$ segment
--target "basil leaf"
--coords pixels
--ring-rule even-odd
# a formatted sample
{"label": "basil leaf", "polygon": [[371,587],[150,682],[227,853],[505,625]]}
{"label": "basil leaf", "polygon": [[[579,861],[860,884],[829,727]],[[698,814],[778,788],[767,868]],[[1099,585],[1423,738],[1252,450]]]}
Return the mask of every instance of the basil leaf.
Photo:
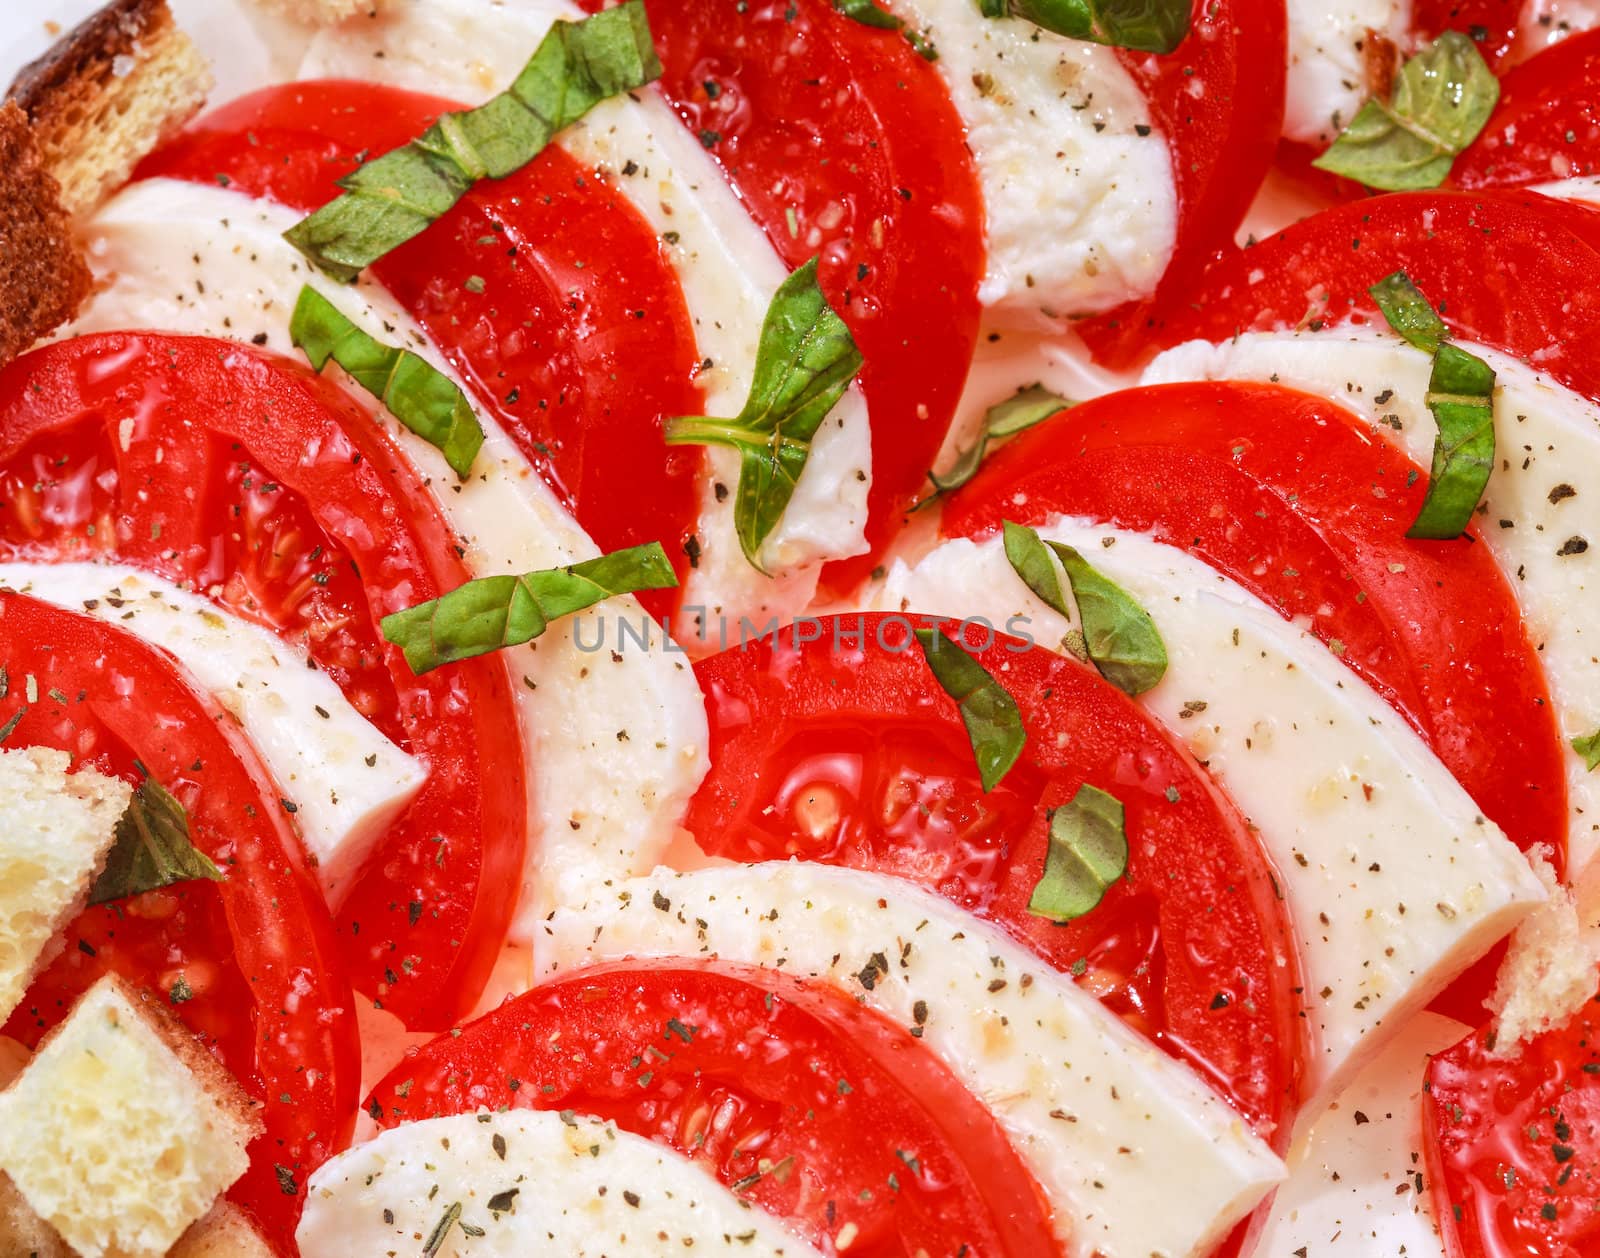
{"label": "basil leaf", "polygon": [[1446,342],[1435,354],[1426,402],[1438,425],[1432,458],[1430,481],[1421,510],[1406,535],[1418,539],[1446,539],[1458,537],[1466,528],[1484,492],[1493,469],[1495,454],[1495,431],[1492,398],[1496,373],[1481,359]]}
{"label": "basil leaf", "polygon": [[191,843],[186,811],[181,803],[158,783],[147,777],[138,787],[116,826],[114,841],[104,869],[91,888],[88,902],[92,905],[131,896],[184,881],[200,879],[222,881],[223,872]]}
{"label": "basil leaf", "polygon": [[352,281],[364,267],[424,230],[455,204],[479,178],[503,178],[533,160],[556,134],[605,99],[643,86],[661,75],[661,65],[653,46],[643,0],[630,0],[577,22],[556,21],[510,87],[477,109],[444,114],[419,139],[364,164],[338,182],[347,192],[284,233],[287,239],[318,267],[341,280]]}
{"label": "basil leaf", "polygon": [[[1033,529],[1008,521],[1004,522],[1004,549],[1011,566],[1032,592],[1063,616],[1080,624],[1082,647],[1103,678],[1132,697],[1153,688],[1163,677],[1169,662],[1162,639],[1151,617],[1126,591],[1092,567],[1076,549],[1059,542],[1043,540]],[[1052,553],[1061,563],[1078,611],[1075,618],[1056,574]]]}
{"label": "basil leaf", "polygon": [[941,496],[968,483],[979,471],[991,441],[1007,438],[1038,424],[1076,404],[1045,389],[1042,385],[1034,384],[987,410],[982,428],[975,444],[962,452],[944,476],[929,471],[928,476],[936,491],[919,501],[912,510],[919,510]]}
{"label": "basil leaf", "polygon": [[1368,291],[1391,328],[1413,346],[1431,354],[1437,351],[1441,343],[1449,338],[1448,328],[1426,298],[1403,270],[1394,272],[1370,287]]}
{"label": "basil leaf", "polygon": [[943,630],[919,629],[914,632],[931,671],[945,693],[957,702],[974,754],[984,792],[992,791],[1015,764],[1027,740],[1019,711],[1013,698],[979,662]]}
{"label": "basil leaf", "polygon": [[1129,851],[1125,830],[1124,807],[1114,796],[1083,783],[1070,802],[1052,811],[1045,868],[1029,899],[1028,912],[1062,923],[1072,921],[1098,906],[1108,888],[1126,872]]}
{"label": "basil leaf", "polygon": [[439,449],[457,475],[466,478],[485,437],[473,409],[462,391],[447,377],[411,351],[385,345],[365,333],[316,290],[306,285],[301,291],[289,325],[291,340],[305,352],[315,370],[322,371],[331,357],[368,392],[377,397],[404,426]]}
{"label": "basil leaf", "polygon": [[834,8],[851,19],[864,25],[887,30],[900,30],[904,25],[903,20],[877,6],[876,0],[833,0]]}
{"label": "basil leaf", "polygon": [[1593,772],[1600,764],[1600,729],[1588,735],[1573,738],[1570,743],[1574,751],[1584,758],[1587,772]]}
{"label": "basil leaf", "polygon": [[979,11],[987,18],[1017,17],[1057,34],[1111,46],[1156,53],[1169,53],[1177,49],[1189,31],[1192,4],[1187,0],[979,0]]}
{"label": "basil leaf", "polygon": [[441,597],[384,617],[380,625],[387,642],[400,646],[414,674],[420,675],[440,666],[526,642],[541,635],[550,622],[618,595],[643,590],[677,587],[678,581],[660,544],[654,541],[562,568],[472,580]]}
{"label": "basil leaf", "polygon": [[720,445],[735,449],[741,455],[741,471],[735,498],[735,527],[745,558],[763,573],[758,552],[783,515],[808,458],[813,438],[864,362],[845,324],[825,299],[818,282],[818,259],[813,258],[789,276],[777,291],[765,317],[759,340],[751,393],[739,415],[732,419],[691,416],[669,419],[664,434],[668,443]]}
{"label": "basil leaf", "polygon": [[1343,133],[1312,163],[1318,168],[1359,181],[1369,187],[1387,190],[1437,188],[1447,178],[1454,160],[1480,133],[1499,98],[1500,85],[1467,35],[1448,30],[1401,67],[1389,102],[1369,99]]}

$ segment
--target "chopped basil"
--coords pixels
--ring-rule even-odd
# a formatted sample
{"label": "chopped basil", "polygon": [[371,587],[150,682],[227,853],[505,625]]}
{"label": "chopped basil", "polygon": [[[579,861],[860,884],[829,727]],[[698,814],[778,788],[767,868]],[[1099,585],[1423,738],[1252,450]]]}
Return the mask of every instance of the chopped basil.
{"label": "chopped basil", "polygon": [[1149,614],[1123,589],[1092,567],[1076,549],[1059,542],[1042,540],[1035,530],[1008,521],[1004,522],[1004,547],[1007,558],[1023,582],[1043,601],[1070,620],[1075,619],[1051,556],[1060,560],[1076,608],[1083,649],[1104,678],[1129,695],[1140,695],[1160,682],[1169,663],[1162,638]]}
{"label": "chopped basil", "polygon": [[1390,101],[1368,100],[1342,134],[1313,164],[1317,167],[1381,190],[1436,188],[1447,178],[1454,160],[1480,133],[1499,98],[1499,84],[1468,35],[1447,30],[1426,48],[1408,60],[1397,75]]}
{"label": "chopped basil", "polygon": [[885,30],[899,31],[917,53],[929,62],[938,60],[938,51],[923,33],[907,27],[904,20],[881,8],[875,0],[833,0],[834,8],[847,17],[863,25]]}
{"label": "chopped basil", "polygon": [[825,299],[818,282],[818,261],[815,257],[790,275],[776,292],[762,326],[750,395],[739,415],[731,420],[687,415],[669,420],[664,433],[668,443],[724,445],[737,450],[742,460],[735,502],[735,525],[743,553],[752,565],[765,572],[759,559],[759,549],[781,519],[805,465],[815,433],[846,390],[864,361],[845,324]]}
{"label": "chopped basil", "polygon": [[1016,701],[979,662],[943,630],[919,629],[914,632],[931,671],[943,690],[957,702],[979,770],[984,792],[992,791],[1014,765],[1024,747],[1026,735]]}
{"label": "chopped basil", "polygon": [[337,279],[353,280],[364,267],[424,230],[453,206],[481,178],[503,178],[533,160],[559,131],[576,121],[603,100],[648,84],[662,73],[653,45],[643,0],[630,0],[577,22],[556,21],[510,87],[477,109],[444,114],[419,139],[366,163],[337,182],[347,192],[290,229],[285,237],[314,263]]}
{"label": "chopped basil", "polygon": [[1368,292],[1379,307],[1390,327],[1413,346],[1431,354],[1437,351],[1441,343],[1449,338],[1448,328],[1427,299],[1403,270],[1388,275],[1370,288]]}
{"label": "chopped basil", "polygon": [[987,410],[977,442],[961,453],[948,472],[941,476],[932,472],[927,475],[935,487],[935,493],[917,503],[918,508],[967,483],[977,474],[987,453],[990,442],[1007,438],[1034,426],[1075,404],[1047,390],[1042,385],[1033,384]]}
{"label": "chopped basil", "polygon": [[594,605],[616,595],[678,586],[677,579],[660,543],[652,542],[561,568],[472,580],[441,597],[384,617],[380,625],[386,640],[401,647],[412,672],[419,675],[440,666],[526,642],[541,635],[551,621]]}
{"label": "chopped basil", "polygon": [[211,860],[192,845],[185,807],[155,780],[148,778],[138,787],[117,824],[113,843],[104,868],[91,888],[89,904],[99,904],[194,879],[222,881],[223,873]]}
{"label": "chopped basil", "polygon": [[1085,782],[1068,803],[1052,811],[1045,868],[1029,899],[1028,912],[1064,924],[1092,911],[1101,901],[1107,889],[1126,872],[1128,853],[1123,804],[1113,796]]}
{"label": "chopped basil", "polygon": [[291,340],[305,352],[315,370],[322,371],[331,357],[367,391],[379,399],[404,426],[439,449],[458,476],[466,477],[485,437],[475,413],[462,391],[447,377],[411,351],[387,345],[367,335],[314,288],[305,285],[300,294],[289,325]]}
{"label": "chopped basil", "polygon": [[987,18],[1017,17],[1065,37],[1147,52],[1170,53],[1178,47],[1189,31],[1192,5],[1188,0],[978,0],[980,12]]}
{"label": "chopped basil", "polygon": [[1600,764],[1600,729],[1588,735],[1573,738],[1570,745],[1585,761],[1586,771],[1593,772]]}

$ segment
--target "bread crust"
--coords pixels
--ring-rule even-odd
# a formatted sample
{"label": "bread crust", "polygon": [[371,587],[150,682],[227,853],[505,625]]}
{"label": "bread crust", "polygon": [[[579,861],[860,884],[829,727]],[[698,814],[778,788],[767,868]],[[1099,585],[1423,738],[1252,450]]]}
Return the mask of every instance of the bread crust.
{"label": "bread crust", "polygon": [[173,28],[174,22],[165,0],[113,0],[61,37],[48,51],[19,70],[7,93],[22,106],[37,127],[59,125],[75,104],[82,105],[103,89],[103,81],[115,74],[117,58],[137,56],[141,46]]}
{"label": "bread crust", "polygon": [[0,367],[28,348],[35,341],[74,316],[91,289],[91,274],[73,235],[69,215],[62,204],[59,185],[46,168],[26,113],[15,102],[0,103]]}

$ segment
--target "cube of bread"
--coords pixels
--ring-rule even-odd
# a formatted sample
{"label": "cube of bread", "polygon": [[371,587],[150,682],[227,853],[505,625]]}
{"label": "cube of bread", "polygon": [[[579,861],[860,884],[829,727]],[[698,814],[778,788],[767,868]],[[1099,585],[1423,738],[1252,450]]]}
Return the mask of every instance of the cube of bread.
{"label": "cube of bread", "polygon": [[0,830],[0,1022],[7,1018],[21,1000],[33,975],[63,946],[59,932],[81,908],[113,842],[117,822],[128,806],[132,791],[128,784],[85,767],[69,775],[69,756],[52,748],[0,749],[0,801],[4,801],[4,828]]}
{"label": "cube of bread", "polygon": [[165,1254],[248,1167],[247,1145],[260,1129],[249,1101],[235,1080],[182,1028],[112,975],[92,986],[0,1098],[0,1165],[30,1206],[83,1258],[153,1258]]}
{"label": "cube of bread", "polygon": [[212,84],[211,72],[200,51],[174,21],[166,0],[112,0],[19,73],[9,92],[31,119],[45,164],[61,185],[63,203],[72,215],[87,214],[125,183],[141,159],[177,131],[201,107]]}
{"label": "cube of bread", "polygon": [[[206,1216],[192,1226],[170,1252],[167,1258],[277,1258],[274,1251],[242,1210],[226,1201],[220,1201]],[[9,1258],[1,1245],[0,1258]]]}
{"label": "cube of bread", "polygon": [[387,0],[256,0],[260,7],[308,25],[319,26],[333,25],[357,14],[375,15]]}
{"label": "cube of bread", "polygon": [[0,1258],[72,1258],[71,1252],[54,1229],[34,1212],[8,1177],[0,1173]]}

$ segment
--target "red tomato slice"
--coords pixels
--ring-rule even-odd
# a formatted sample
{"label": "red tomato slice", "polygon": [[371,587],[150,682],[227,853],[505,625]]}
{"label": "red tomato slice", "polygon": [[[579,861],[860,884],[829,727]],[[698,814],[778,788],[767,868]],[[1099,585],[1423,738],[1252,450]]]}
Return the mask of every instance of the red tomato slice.
{"label": "red tomato slice", "polygon": [[1215,255],[1233,252],[1233,235],[1272,165],[1283,122],[1287,52],[1287,20],[1283,0],[1195,0],[1190,34],[1175,52],[1165,57],[1123,50],[1119,56],[1146,93],[1154,119],[1170,145],[1178,208],[1175,253],[1154,295],[1075,325],[1098,355],[1119,362],[1136,356],[1145,324],[1169,305],[1186,303],[1199,270]]}
{"label": "red tomato slice", "polygon": [[829,1254],[840,1231],[854,1225],[851,1258],[912,1258],[920,1253],[1029,1258],[1060,1253],[1044,1197],[986,1106],[967,1092],[941,1062],[907,1031],[830,986],[759,968],[679,960],[599,966],[541,985],[409,1055],[372,1093],[366,1107],[382,1126],[487,1107],[571,1111],[596,1116],[675,1148]]}
{"label": "red tomato slice", "polygon": [[[1406,456],[1334,404],[1283,388],[1255,384],[1197,383],[1140,388],[1096,399],[1005,445],[946,506],[942,528],[951,536],[983,536],[997,531],[1005,518],[1036,525],[1058,515],[1082,515],[1152,534],[1207,561],[1288,618],[1302,620],[1419,732],[1483,810],[1521,849],[1552,842],[1559,870],[1568,826],[1562,744],[1540,664],[1509,584],[1486,549],[1468,538],[1453,542],[1415,542],[1403,536],[1427,488]],[[1435,1007],[1477,1022],[1499,953],[1461,978]]]}
{"label": "red tomato slice", "polygon": [[352,993],[338,958],[333,925],[266,770],[229,716],[192,688],[174,660],[115,627],[8,592],[0,592],[0,650],[10,681],[0,716],[21,719],[5,739],[8,747],[47,746],[68,752],[76,762],[137,783],[140,765],[185,804],[195,845],[227,873],[224,882],[192,881],[87,909],[65,929],[66,949],[35,980],[4,1031],[33,1048],[99,976],[113,971],[155,994],[218,1055],[259,1102],[266,1131],[252,1143],[250,1169],[232,1192],[284,1246],[290,1244],[306,1177],[350,1139],[361,1070]]}
{"label": "red tomato slice", "polygon": [[[1073,974],[1119,1015],[1198,1070],[1265,1134],[1288,1135],[1281,1120],[1294,1103],[1303,1032],[1295,1001],[1290,930],[1265,858],[1235,810],[1177,742],[1120,692],[1078,662],[971,625],[965,640],[1017,701],[1030,737],[1021,759],[995,791],[984,795],[959,709],[934,680],[902,617],[855,614],[812,622],[821,636],[803,644],[769,638],[709,658],[695,667],[706,696],[712,767],[684,822],[709,854],[746,861],[799,859],[891,874],[918,883],[1009,931],[1059,970]],[[1050,810],[1067,802],[1088,781],[1124,803],[1130,848],[1128,871],[1092,913],[1062,926],[1028,913],[1026,904],[1044,867]]]}
{"label": "red tomato slice", "polygon": [[1600,29],[1573,35],[1513,69],[1502,79],[1500,101],[1484,132],[1453,164],[1451,183],[1465,189],[1514,186],[1591,175],[1600,170]]}
{"label": "red tomato slice", "polygon": [[[431,229],[381,259],[372,269],[458,369],[482,408],[496,419],[604,551],[662,540],[682,576],[698,516],[700,451],[664,444],[663,419],[704,409],[693,379],[700,360],[682,292],[661,243],[617,186],[551,146],[536,161],[506,179],[480,183]],[[346,81],[301,83],[265,89],[210,112],[140,167],[139,175],[214,181],[309,212],[339,194],[334,181],[352,169],[358,155],[387,151],[420,134],[451,102],[398,89]],[[665,590],[641,596],[657,615],[671,610],[677,595]]]}
{"label": "red tomato slice", "polygon": [[1600,1213],[1594,1206],[1600,1190],[1600,998],[1589,1002],[1567,1027],[1536,1037],[1511,1059],[1491,1054],[1486,1033],[1479,1030],[1430,1062],[1424,1096],[1424,1128],[1431,1179],[1445,1201],[1434,1210],[1449,1251],[1456,1258],[1582,1258],[1600,1252]]}
{"label": "red tomato slice", "polygon": [[1418,44],[1431,41],[1446,30],[1455,30],[1470,35],[1490,68],[1499,70],[1519,42],[1525,6],[1521,0],[1413,0],[1411,8],[1411,29]]}
{"label": "red tomato slice", "polygon": [[[1350,320],[1384,325],[1366,289],[1391,272],[1404,269],[1459,336],[1521,356],[1588,397],[1600,397],[1600,363],[1585,349],[1600,332],[1600,290],[1592,280],[1600,270],[1600,214],[1525,191],[1394,193],[1327,210],[1215,263],[1181,303],[1148,319],[1139,345],[1144,357],[1189,339],[1225,340],[1242,331],[1321,326]],[[1096,330],[1085,328],[1085,337],[1098,354],[1114,346]]]}
{"label": "red tomato slice", "polygon": [[[829,566],[824,586],[843,598],[869,573],[925,483],[961,395],[978,334],[978,289],[985,267],[983,199],[962,124],[938,70],[916,54],[900,33],[870,27],[841,15],[829,0],[796,0],[786,6],[727,0],[688,4],[658,1],[649,5],[652,33],[666,69],[659,86],[720,165],[752,216],[791,270],[821,252],[821,282],[866,358],[860,380],[871,410],[873,468],[867,529],[870,552]],[[603,6],[595,0],[580,0],[591,11]]]}
{"label": "red tomato slice", "polygon": [[512,913],[523,857],[528,812],[518,729],[505,665],[492,655],[414,678],[398,650],[381,641],[375,624],[383,615],[436,596],[469,578],[429,492],[370,416],[309,369],[229,342],[148,334],[105,334],[44,347],[12,363],[0,379],[0,554],[15,558],[123,559],[210,596],[296,642],[339,684],[356,708],[430,767],[428,780],[359,879],[339,916],[341,938],[354,983],[412,1026],[445,1026],[470,1008],[488,976]]}

